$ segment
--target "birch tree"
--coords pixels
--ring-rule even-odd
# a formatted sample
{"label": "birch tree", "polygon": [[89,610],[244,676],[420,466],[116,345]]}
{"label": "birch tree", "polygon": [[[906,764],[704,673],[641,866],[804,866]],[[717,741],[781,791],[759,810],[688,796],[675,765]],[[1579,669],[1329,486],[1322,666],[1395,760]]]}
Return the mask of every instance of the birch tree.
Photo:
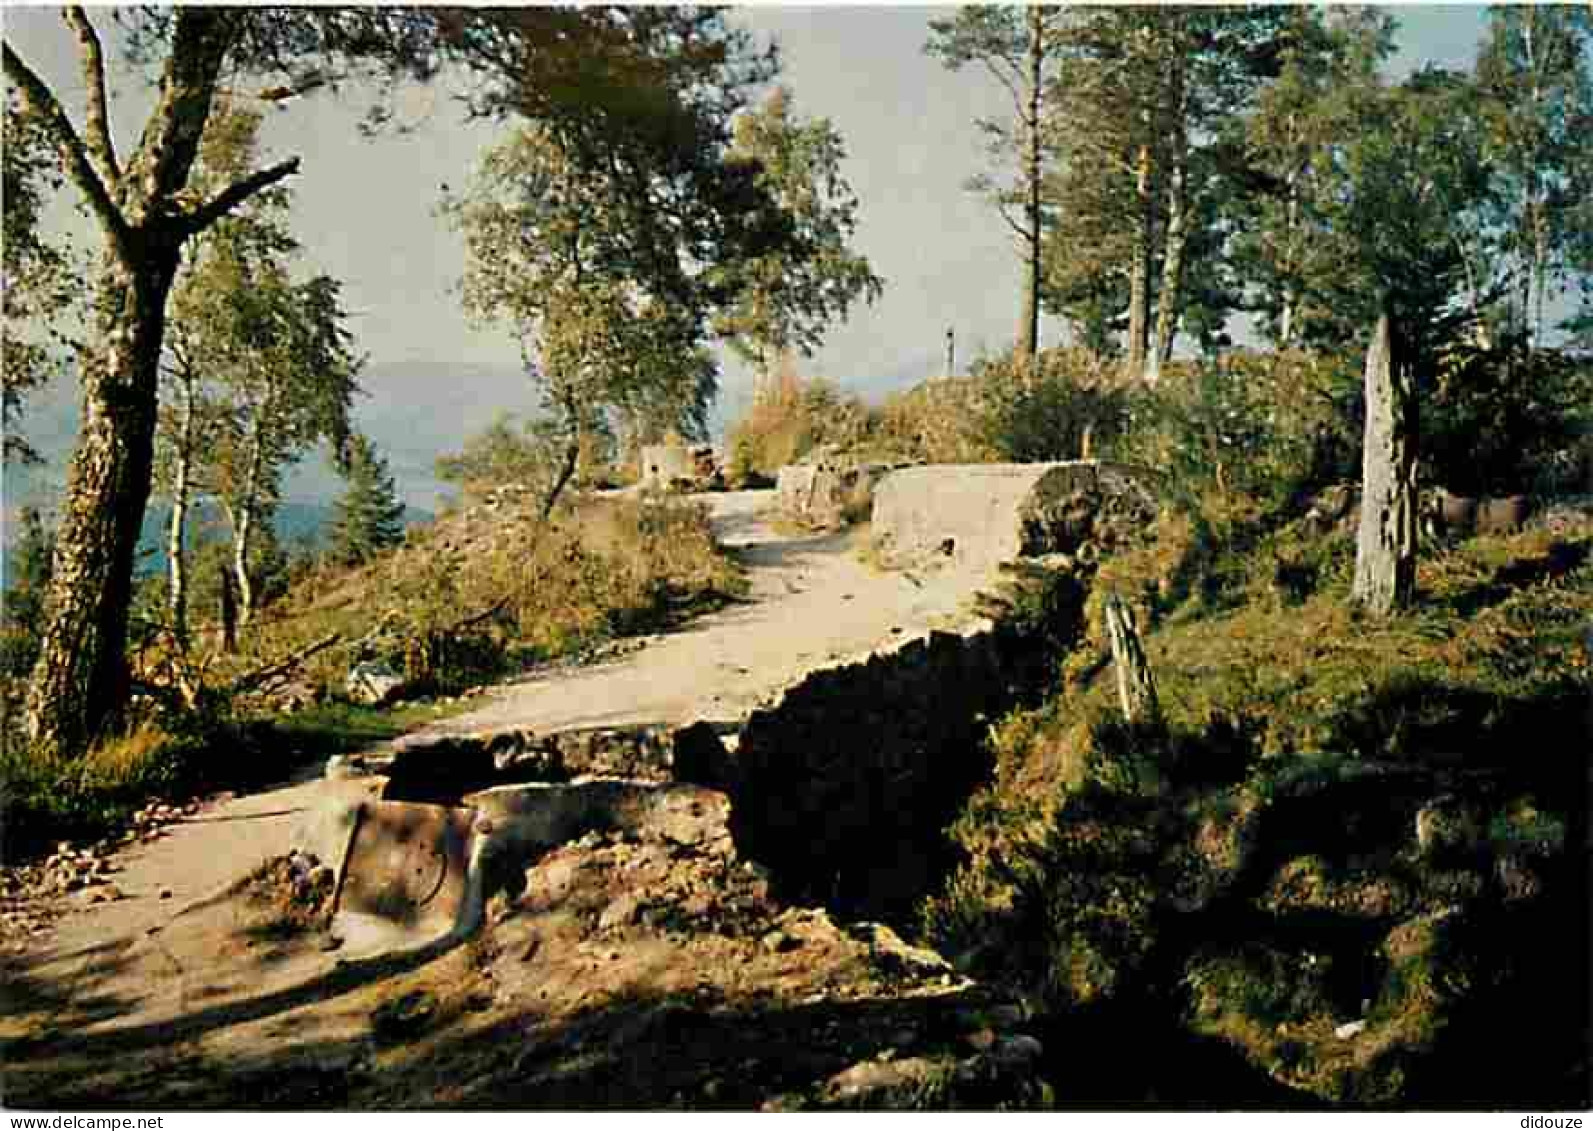
{"label": "birch tree", "polygon": [[[211,193],[198,193],[190,181],[202,139],[222,85],[275,104],[361,73],[432,81],[444,68],[464,69],[473,81],[462,92],[472,112],[536,120],[560,131],[572,151],[595,163],[643,149],[692,149],[691,124],[707,122],[723,132],[748,85],[768,78],[774,63],[711,9],[252,8],[191,6],[137,9],[126,20],[129,50],[155,74],[154,104],[134,144],[117,144],[107,111],[110,74],[98,25],[75,5],[61,13],[77,51],[83,103],[77,117],[8,40],[3,47],[3,72],[22,112],[47,141],[55,169],[72,184],[98,228],[100,258],[83,345],[76,359],[83,415],[55,549],[40,655],[25,708],[27,737],[44,749],[79,752],[118,717],[129,691],[125,646],[135,551],[152,483],[154,437],[168,300],[185,245],[261,192],[299,172],[300,161],[290,156],[253,168]],[[706,207],[733,222],[733,201],[718,196]]]}

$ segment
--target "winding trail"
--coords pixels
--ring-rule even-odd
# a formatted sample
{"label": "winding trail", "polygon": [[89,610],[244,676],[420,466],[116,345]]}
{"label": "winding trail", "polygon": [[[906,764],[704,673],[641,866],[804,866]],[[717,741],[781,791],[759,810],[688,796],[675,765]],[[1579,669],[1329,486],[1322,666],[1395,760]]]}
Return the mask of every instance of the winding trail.
{"label": "winding trail", "polygon": [[[750,585],[746,598],[668,634],[647,638],[624,656],[587,667],[550,669],[500,685],[476,709],[411,732],[420,736],[530,729],[543,734],[588,727],[646,724],[682,725],[704,719],[731,733],[756,709],[811,672],[895,648],[930,631],[972,625],[969,597],[993,581],[989,570],[949,562],[933,571],[882,571],[863,562],[848,532],[818,535],[783,532],[770,519],[774,491],[746,491],[705,495],[717,538],[744,563]],[[82,908],[58,921],[49,945],[56,953],[145,932],[169,922],[174,914],[290,849],[301,822],[336,786],[317,777],[207,806],[154,841],[119,852],[114,880],[126,899]]]}
{"label": "winding trail", "polygon": [[667,634],[648,638],[640,649],[620,658],[584,667],[536,674],[498,686],[480,708],[421,729],[419,735],[489,732],[526,728],[548,733],[577,728],[645,723],[681,725],[705,719],[732,728],[760,704],[815,669],[832,666],[972,618],[962,612],[970,596],[987,579],[983,573],[954,566],[929,573],[878,570],[862,562],[850,533],[782,534],[767,517],[775,501],[772,490],[705,494],[717,539],[744,564],[751,587],[745,599]]}

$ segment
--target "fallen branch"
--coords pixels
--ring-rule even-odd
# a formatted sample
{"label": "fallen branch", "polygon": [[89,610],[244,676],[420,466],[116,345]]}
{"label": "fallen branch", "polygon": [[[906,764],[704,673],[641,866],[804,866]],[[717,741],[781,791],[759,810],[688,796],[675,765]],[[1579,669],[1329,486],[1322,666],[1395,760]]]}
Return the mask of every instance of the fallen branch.
{"label": "fallen branch", "polygon": [[510,595],[506,594],[494,603],[480,612],[469,615],[443,630],[440,635],[453,636],[470,629],[488,620],[503,610],[509,603]]}
{"label": "fallen branch", "polygon": [[313,656],[342,641],[342,634],[334,632],[298,651],[246,674],[229,684],[226,694],[232,696],[260,690],[277,680],[282,679],[295,671]]}

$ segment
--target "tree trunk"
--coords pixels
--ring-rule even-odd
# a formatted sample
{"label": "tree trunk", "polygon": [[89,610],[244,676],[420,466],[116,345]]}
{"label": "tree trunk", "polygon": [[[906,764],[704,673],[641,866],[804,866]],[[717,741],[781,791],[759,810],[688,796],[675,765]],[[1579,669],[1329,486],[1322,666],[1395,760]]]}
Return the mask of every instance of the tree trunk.
{"label": "tree trunk", "polygon": [[145,244],[141,258],[129,264],[113,254],[108,257],[96,302],[95,347],[81,363],[83,418],[78,444],[69,468],[66,500],[55,544],[51,582],[45,601],[40,654],[30,680],[25,707],[28,738],[49,750],[79,752],[112,721],[129,694],[125,647],[136,548],[151,487],[159,362],[165,328],[164,309],[178,262],[177,245]]}
{"label": "tree trunk", "polygon": [[582,434],[578,409],[572,400],[566,399],[565,408],[569,425],[569,434],[564,458],[558,474],[545,499],[540,516],[540,523],[546,523],[551,516],[560,495],[574,476],[578,465]]}
{"label": "tree trunk", "polygon": [[238,600],[238,624],[248,626],[255,610],[255,590],[249,566],[249,551],[257,513],[261,474],[263,469],[263,444],[257,422],[251,437],[251,447],[243,492],[235,509],[229,505],[227,512],[233,531],[233,552],[232,569],[236,580]]}
{"label": "tree trunk", "polygon": [[1285,350],[1291,347],[1297,332],[1298,312],[1301,299],[1296,254],[1299,231],[1300,191],[1299,180],[1302,172],[1291,168],[1287,180],[1288,202],[1286,216],[1283,271],[1283,289],[1279,322],[1278,347]]}
{"label": "tree trunk", "polygon": [[1365,372],[1365,420],[1361,509],[1352,600],[1376,615],[1385,615],[1410,603],[1414,590],[1418,526],[1416,468],[1418,418],[1413,373],[1392,318],[1385,306],[1368,350]]}
{"label": "tree trunk", "polygon": [[1177,133],[1168,184],[1168,220],[1160,290],[1158,295],[1155,345],[1149,363],[1146,377],[1148,384],[1156,384],[1165,365],[1170,362],[1181,310],[1181,288],[1189,226],[1187,170],[1187,145],[1182,133],[1184,102],[1181,94]]}
{"label": "tree trunk", "polygon": [[189,499],[194,421],[194,399],[190,376],[184,375],[178,379],[181,398],[172,492],[172,509],[169,526],[168,549],[169,574],[168,605],[172,632],[180,647],[186,648],[188,637],[186,614],[186,562],[185,523]]}
{"label": "tree trunk", "polygon": [[1146,378],[1149,332],[1149,286],[1152,252],[1152,223],[1150,190],[1151,168],[1149,144],[1141,146],[1138,154],[1132,235],[1128,337],[1125,362],[1129,379],[1137,382]]}
{"label": "tree trunk", "polygon": [[26,736],[43,751],[78,754],[116,719],[127,699],[126,633],[136,547],[150,493],[165,309],[183,242],[253,195],[298,170],[297,158],[249,175],[201,204],[183,198],[210,110],[222,64],[243,23],[234,10],[193,6],[175,9],[158,95],[131,160],[123,167],[116,161],[104,123],[103,62],[93,29],[81,15],[67,17],[78,33],[90,102],[87,142],[77,133],[51,90],[6,42],[2,55],[6,76],[49,134],[65,175],[78,187],[105,240],[106,256],[95,303],[91,343],[78,359],[83,409],[45,603],[40,655],[30,682],[25,710]]}
{"label": "tree trunk", "polygon": [[1041,122],[1043,90],[1044,32],[1044,12],[1039,6],[1029,8],[1028,49],[1029,80],[1026,131],[1025,178],[1026,184],[1025,280],[1020,325],[1019,352],[1031,365],[1038,352],[1041,283],[1042,275],[1042,210],[1041,206],[1042,154]]}

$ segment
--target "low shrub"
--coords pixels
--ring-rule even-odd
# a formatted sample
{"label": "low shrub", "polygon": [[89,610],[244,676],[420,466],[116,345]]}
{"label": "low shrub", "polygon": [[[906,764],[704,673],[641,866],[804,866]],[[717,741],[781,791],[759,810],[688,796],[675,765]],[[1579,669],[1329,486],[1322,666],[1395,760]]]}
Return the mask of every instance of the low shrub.
{"label": "low shrub", "polygon": [[1514,336],[1486,347],[1470,342],[1457,343],[1442,354],[1421,405],[1421,438],[1424,473],[1430,481],[1460,495],[1478,497],[1577,489],[1585,482],[1575,451],[1593,427],[1593,364],[1560,351],[1528,348],[1523,339]]}
{"label": "low shrub", "polygon": [[744,486],[761,481],[773,481],[781,467],[792,464],[820,446],[852,451],[863,447],[874,429],[874,415],[859,397],[843,394],[833,382],[822,378],[802,379],[788,368],[781,373],[773,390],[762,392],[744,417],[730,425],[727,434],[727,481],[734,486]]}
{"label": "low shrub", "polygon": [[[1008,716],[992,729],[995,780],[974,796],[949,830],[964,862],[920,911],[924,932],[970,969],[1060,1006],[1097,1005],[1152,984],[1169,993],[1172,957],[1187,974],[1194,1031],[1235,1044],[1274,1078],[1331,1099],[1399,1096],[1405,1078],[1388,1064],[1362,1065],[1335,1032],[1365,997],[1376,999],[1377,1045],[1396,1059],[1426,1048],[1405,982],[1381,992],[1366,980],[1381,968],[1364,953],[1409,905],[1404,899],[1360,900],[1342,939],[1325,935],[1327,908],[1296,910],[1316,949],[1264,915],[1263,905],[1231,902],[1242,876],[1258,882],[1290,854],[1332,852],[1348,897],[1420,889],[1430,901],[1490,880],[1421,869],[1410,818],[1436,779],[1503,783],[1477,796],[1485,854],[1530,871],[1564,848],[1573,820],[1546,798],[1563,797],[1567,753],[1583,749],[1590,663],[1581,635],[1593,620],[1593,530],[1476,539],[1420,560],[1417,608],[1397,619],[1365,620],[1348,607],[1342,535],[1291,523],[1257,539],[1247,554],[1220,549],[1217,560],[1232,573],[1220,608],[1194,599],[1152,625],[1144,643],[1165,717],[1165,732],[1121,723],[1103,642],[1091,622],[1103,585],[1155,608],[1159,548],[1146,546],[1102,563],[1086,609],[1086,629],[1051,700]],[[1216,922],[1199,916],[1225,897],[1229,928],[1256,945],[1198,934]],[[1311,582],[1280,593],[1279,562],[1310,568]],[[1382,774],[1398,771],[1416,793],[1396,795]],[[1336,947],[1348,958],[1337,973],[1327,958]],[[1535,890],[1530,877],[1510,880],[1520,892]]]}
{"label": "low shrub", "polygon": [[1022,463],[1080,459],[1099,455],[1117,443],[1128,420],[1129,399],[1120,379],[1120,367],[1082,348],[1042,350],[1032,363],[1008,355],[975,367],[974,378],[986,387],[984,402],[974,425],[997,460]]}
{"label": "low shrub", "polygon": [[11,735],[0,750],[0,809],[4,814],[4,846],[8,860],[28,856],[57,841],[100,836],[114,828],[151,796],[165,796],[194,779],[206,747],[205,737],[198,733],[173,733],[160,724],[147,720],[105,739],[77,757],[39,750]]}

